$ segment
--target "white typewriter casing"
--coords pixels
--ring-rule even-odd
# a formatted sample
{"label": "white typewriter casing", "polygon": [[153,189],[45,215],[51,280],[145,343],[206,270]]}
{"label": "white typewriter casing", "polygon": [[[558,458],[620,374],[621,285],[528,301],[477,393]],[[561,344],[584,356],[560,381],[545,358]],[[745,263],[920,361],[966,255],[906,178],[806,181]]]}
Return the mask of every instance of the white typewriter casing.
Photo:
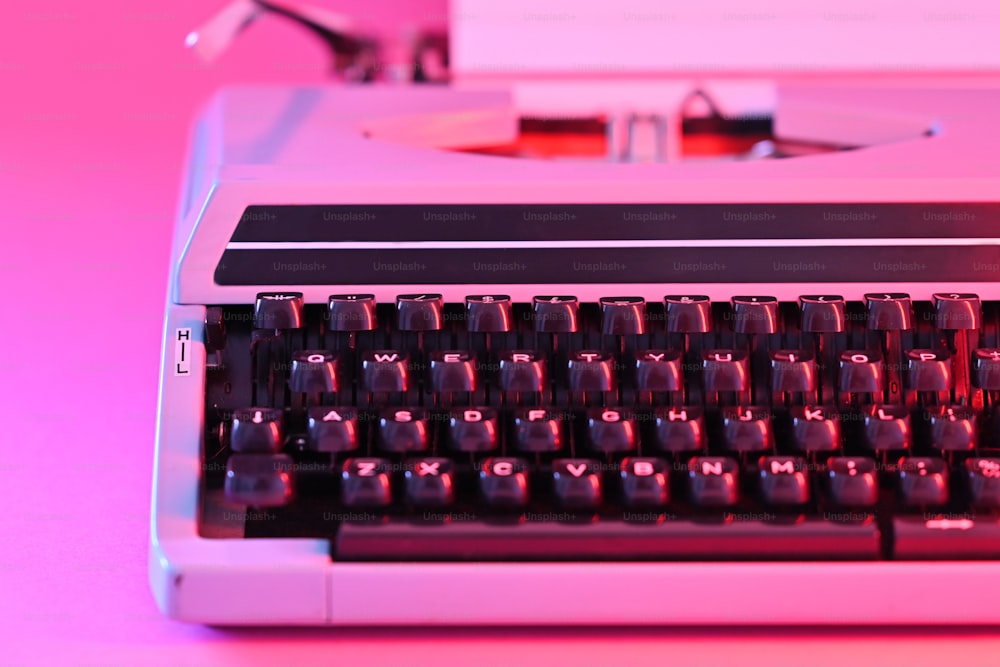
{"label": "white typewriter casing", "polygon": [[[194,131],[173,244],[162,355],[151,524],[150,580],[158,605],[170,618],[216,625],[431,624],[713,624],[1000,624],[1000,562],[342,563],[332,561],[326,539],[211,539],[198,536],[206,355],[202,333],[206,304],[251,304],[257,292],[290,289],[289,285],[218,286],[212,276],[240,217],[248,204],[739,203],[996,202],[1000,196],[1000,134],[995,130],[1000,88],[978,74],[959,86],[934,74],[862,81],[857,75],[810,83],[792,79],[752,90],[750,106],[765,99],[775,107],[776,132],[868,137],[876,146],[796,159],[687,164],[531,161],[453,152],[438,149],[504,143],[515,135],[520,114],[551,112],[566,96],[545,97],[542,86],[497,76],[466,31],[453,36],[470,73],[451,88],[395,86],[231,89],[220,92],[207,106]],[[940,291],[976,292],[986,299],[1000,299],[995,273],[978,282],[891,282],[893,289],[923,300]],[[356,284],[296,285],[308,304],[363,287],[383,302],[414,289],[412,284],[367,286],[362,275]],[[738,293],[760,293],[794,300],[803,290],[795,283],[721,284],[685,285],[716,300]],[[588,299],[621,292],[660,301],[671,284],[563,284],[563,291]],[[539,285],[492,284],[489,289],[523,301],[548,290]],[[823,284],[822,291],[856,299],[875,286],[861,283]],[[419,285],[457,301],[482,285]],[[455,26],[493,5],[469,0],[457,3]],[[956,244],[998,245],[998,238],[933,240]],[[647,104],[611,80],[621,103]],[[732,100],[748,99],[725,71]],[[541,11],[522,2],[508,5],[511,12]],[[560,63],[548,61],[546,74],[524,79],[552,77]],[[655,88],[655,77],[642,75],[646,88]],[[951,62],[941,69],[962,69],[967,63]]]}

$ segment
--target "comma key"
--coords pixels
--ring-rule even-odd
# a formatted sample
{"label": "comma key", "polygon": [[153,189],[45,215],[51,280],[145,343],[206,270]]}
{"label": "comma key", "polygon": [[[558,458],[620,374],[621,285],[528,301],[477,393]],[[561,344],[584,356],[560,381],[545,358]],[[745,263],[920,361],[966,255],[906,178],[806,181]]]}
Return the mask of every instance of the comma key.
{"label": "comma key", "polygon": [[995,510],[1000,508],[1000,458],[985,458],[977,457],[968,459],[965,461],[967,489],[971,505],[976,508]]}
{"label": "comma key", "polygon": [[838,456],[828,459],[826,474],[826,491],[828,499],[833,505],[841,507],[873,507],[878,500],[879,490],[876,462],[868,457],[850,457]]}

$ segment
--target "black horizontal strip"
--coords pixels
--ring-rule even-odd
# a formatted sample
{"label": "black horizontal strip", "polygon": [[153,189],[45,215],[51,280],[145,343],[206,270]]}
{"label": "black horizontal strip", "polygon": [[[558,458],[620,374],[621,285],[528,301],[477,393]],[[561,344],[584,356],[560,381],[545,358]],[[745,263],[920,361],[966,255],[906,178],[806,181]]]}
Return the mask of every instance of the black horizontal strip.
{"label": "black horizontal strip", "polygon": [[508,284],[689,283],[956,282],[995,282],[1000,274],[1000,246],[980,245],[973,246],[799,247],[570,248],[374,249],[323,249],[227,250],[215,272],[215,282],[220,285],[399,284]]}
{"label": "black horizontal strip", "polygon": [[1000,203],[907,203],[839,204],[810,203],[806,204],[581,204],[550,205],[490,204],[464,205],[256,205],[245,208],[231,241],[248,242],[497,240],[717,239],[802,238],[933,238],[992,237],[1000,224]]}
{"label": "black horizontal strip", "polygon": [[603,520],[592,523],[529,522],[504,525],[479,520],[448,522],[434,525],[397,519],[380,525],[341,523],[334,545],[333,555],[336,560],[428,560],[451,561],[558,560],[864,560],[880,558],[879,532],[873,523],[839,523],[816,520],[785,524],[763,521],[739,521],[730,523],[702,524],[684,520],[643,523]]}

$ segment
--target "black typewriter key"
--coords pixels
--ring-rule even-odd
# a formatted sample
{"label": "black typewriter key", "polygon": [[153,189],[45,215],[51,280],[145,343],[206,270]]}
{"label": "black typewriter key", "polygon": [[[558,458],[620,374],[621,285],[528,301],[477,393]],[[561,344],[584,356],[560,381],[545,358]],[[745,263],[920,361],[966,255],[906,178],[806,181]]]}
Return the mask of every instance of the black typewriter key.
{"label": "black typewriter key", "polygon": [[968,330],[980,328],[982,316],[981,302],[978,295],[969,293],[939,293],[933,295],[937,328],[943,330]]}
{"label": "black typewriter key", "polygon": [[948,352],[943,350],[921,349],[914,349],[906,352],[906,357],[908,368],[907,387],[913,390],[923,392],[949,391],[953,387],[952,361]]}
{"label": "black typewriter key", "polygon": [[409,388],[408,356],[405,352],[396,350],[373,350],[362,353],[362,388],[370,392],[403,392]]}
{"label": "black typewriter key", "polygon": [[550,333],[571,333],[578,331],[579,302],[575,296],[537,296],[533,298],[534,326],[536,331]]}
{"label": "black typewriter key", "polygon": [[500,353],[499,358],[499,375],[500,387],[503,391],[536,393],[544,390],[548,381],[545,356],[540,353],[530,350],[511,350]]}
{"label": "black typewriter key", "polygon": [[431,331],[441,329],[443,320],[443,302],[441,294],[410,294],[398,296],[396,301],[398,321],[398,328],[403,331]]}
{"label": "black typewriter key", "polygon": [[900,451],[910,449],[912,442],[912,428],[910,412],[906,406],[885,404],[870,406],[864,415],[864,430],[866,443],[870,449],[879,452]]}
{"label": "black typewriter key", "polygon": [[498,421],[496,409],[487,407],[472,407],[468,408],[458,408],[451,410],[449,418],[450,442],[453,449],[465,452],[487,452],[492,450],[497,446],[498,430]]}
{"label": "black typewriter key", "polygon": [[277,453],[283,447],[283,410],[261,407],[236,410],[233,415],[230,439],[230,446],[233,452],[254,453]]}
{"label": "black typewriter key", "polygon": [[975,349],[973,356],[975,385],[980,388],[987,391],[996,391],[1000,390],[1000,349],[996,348]]}
{"label": "black typewriter key", "polygon": [[683,360],[680,352],[672,350],[641,350],[636,355],[636,385],[638,390],[644,392],[662,392],[683,391],[684,383],[682,370]]}
{"label": "black typewriter key", "polygon": [[773,392],[815,392],[818,382],[818,375],[816,365],[811,353],[798,350],[775,350],[770,353],[771,367],[771,383]]}
{"label": "black typewriter key", "polygon": [[425,451],[428,447],[429,440],[428,436],[429,426],[427,412],[421,408],[411,407],[387,408],[382,410],[379,423],[379,432],[380,450],[394,452],[418,452]]}
{"label": "black typewriter key", "polygon": [[307,350],[292,352],[289,386],[292,392],[311,393],[335,392],[339,389],[337,362],[335,355],[330,352],[319,350]]}
{"label": "black typewriter key", "polygon": [[700,507],[724,507],[736,504],[739,499],[739,467],[736,461],[727,457],[693,457],[688,463],[688,490],[691,503]]}
{"label": "black typewriter key", "polygon": [[541,408],[522,409],[515,412],[514,419],[514,427],[517,446],[518,450],[526,452],[552,452],[559,451],[563,445],[563,431],[561,415]]}
{"label": "black typewriter key", "polygon": [[854,394],[861,393],[880,393],[883,389],[885,374],[884,365],[881,353],[876,351],[862,350],[846,350],[840,355],[839,364],[839,387],[842,392]]}
{"label": "black typewriter key", "polygon": [[739,350],[706,350],[702,356],[703,375],[705,391],[710,393],[746,391],[749,387],[750,381],[750,369],[749,362],[746,352]]}
{"label": "black typewriter key", "polygon": [[358,446],[358,421],[356,409],[349,407],[328,407],[319,406],[308,409],[308,441],[310,449],[320,452],[336,453],[355,450]]}
{"label": "black typewriter key", "polygon": [[480,333],[501,332],[509,332],[512,327],[512,309],[510,297],[506,295],[475,295],[466,297],[467,323],[468,331]]}
{"label": "black typewriter key", "polygon": [[760,459],[758,463],[759,477],[759,490],[761,498],[766,504],[774,506],[789,506],[802,505],[810,501],[810,486],[806,464],[804,460],[798,457],[776,456],[767,456]]}
{"label": "black typewriter key", "polygon": [[632,451],[636,444],[636,428],[634,415],[624,410],[616,408],[591,408],[588,412],[588,437],[590,446],[593,450],[606,453],[625,452]]}
{"label": "black typewriter key", "polygon": [[669,468],[666,460],[658,458],[640,457],[630,457],[622,460],[620,468],[622,491],[622,500],[627,507],[658,507],[667,503],[670,497],[669,480]]}
{"label": "black typewriter key", "polygon": [[571,458],[569,459],[555,459],[552,463],[553,487],[555,498],[559,506],[570,509],[594,509],[602,503],[601,473],[597,462],[589,459]]}
{"label": "black typewriter key", "polygon": [[834,408],[826,406],[794,406],[789,411],[791,422],[791,433],[792,445],[796,450],[804,452],[827,452],[839,450],[842,446],[841,423],[841,416]]}
{"label": "black typewriter key", "polygon": [[449,350],[429,353],[429,362],[431,381],[431,385],[434,391],[439,393],[468,392],[474,391],[478,385],[478,380],[476,368],[476,356],[469,351]]}
{"label": "black typewriter key", "polygon": [[736,333],[749,334],[772,334],[778,331],[778,302],[775,297],[767,296],[734,296],[732,300],[732,315],[733,329]]}
{"label": "black typewriter key", "polygon": [[498,457],[486,459],[481,466],[479,478],[480,491],[483,499],[488,507],[500,509],[514,509],[522,507],[526,504],[529,496],[528,466],[524,460],[517,458]]}
{"label": "black typewriter key", "polygon": [[872,330],[889,331],[908,330],[912,328],[912,306],[909,294],[901,293],[871,293],[865,295],[868,314],[867,328]]}
{"label": "black typewriter key", "polygon": [[454,464],[450,459],[439,457],[429,457],[409,461],[404,473],[406,499],[410,504],[421,507],[441,507],[449,505],[453,502],[455,493]]}
{"label": "black typewriter key", "polygon": [[727,450],[742,452],[754,452],[770,450],[773,446],[773,438],[772,415],[769,409],[761,407],[726,408],[722,414],[722,425],[723,443]]}
{"label": "black typewriter key", "polygon": [[382,507],[389,505],[392,501],[391,474],[392,467],[388,460],[380,458],[351,458],[344,461],[341,476],[341,500],[344,505],[351,508]]}
{"label": "black typewriter key", "polygon": [[928,409],[927,416],[930,422],[931,442],[932,447],[939,451],[968,451],[975,448],[978,440],[978,412],[968,406],[952,405],[950,406],[937,406]]}
{"label": "black typewriter key", "polygon": [[685,406],[683,407],[657,410],[654,415],[656,447],[661,451],[676,452],[697,452],[702,450],[706,443],[706,430],[703,411],[699,406]]}
{"label": "black typewriter key", "polygon": [[940,506],[946,504],[949,499],[949,476],[946,462],[940,458],[926,457],[905,457],[899,461],[898,477],[900,497],[903,504],[912,507]]}
{"label": "black typewriter key", "polygon": [[708,296],[700,295],[667,295],[665,299],[666,315],[666,327],[668,332],[689,334],[706,333],[712,329],[712,315],[711,302]]}
{"label": "black typewriter key", "polygon": [[970,502],[973,508],[995,510],[1000,509],[1000,458],[970,458],[965,461],[967,488]]}
{"label": "black typewriter key", "polygon": [[228,458],[224,486],[224,493],[226,500],[233,503],[255,507],[273,507],[287,504],[292,500],[294,488],[293,461],[289,456],[281,454],[233,454]]}
{"label": "black typewriter key", "polygon": [[599,301],[602,313],[601,328],[603,335],[619,335],[642,334],[646,332],[646,307],[645,300],[641,297],[602,297]]}
{"label": "black typewriter key", "polygon": [[568,364],[570,390],[575,392],[596,391],[611,391],[614,383],[614,374],[613,370],[614,358],[611,354],[597,350],[583,350],[570,353]]}
{"label": "black typewriter key", "polygon": [[224,310],[220,307],[209,307],[206,309],[205,322],[205,343],[206,351],[210,353],[223,350],[226,343],[226,329],[224,323]]}
{"label": "black typewriter key", "polygon": [[843,297],[839,295],[805,295],[800,297],[799,302],[801,314],[801,327],[803,331],[810,333],[839,333],[845,331],[845,303]]}
{"label": "black typewriter key", "polygon": [[256,298],[254,314],[254,327],[258,329],[285,330],[303,327],[304,317],[304,309],[303,294],[299,292],[291,293],[274,293],[259,293]]}
{"label": "black typewriter key", "polygon": [[330,295],[328,305],[329,331],[368,331],[377,328],[376,309],[376,301],[373,294],[342,294],[340,295]]}
{"label": "black typewriter key", "polygon": [[827,461],[826,478],[826,490],[828,499],[833,505],[843,507],[871,507],[878,501],[879,489],[876,462],[869,457],[832,457]]}

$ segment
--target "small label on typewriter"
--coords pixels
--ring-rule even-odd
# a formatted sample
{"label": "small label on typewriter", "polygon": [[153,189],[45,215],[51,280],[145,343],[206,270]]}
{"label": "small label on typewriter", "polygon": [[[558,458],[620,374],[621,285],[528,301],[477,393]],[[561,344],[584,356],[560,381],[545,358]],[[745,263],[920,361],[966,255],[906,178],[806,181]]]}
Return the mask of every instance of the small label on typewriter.
{"label": "small label on typewriter", "polygon": [[174,375],[187,375],[191,374],[190,365],[191,351],[192,347],[191,328],[178,328],[175,335],[175,346]]}

